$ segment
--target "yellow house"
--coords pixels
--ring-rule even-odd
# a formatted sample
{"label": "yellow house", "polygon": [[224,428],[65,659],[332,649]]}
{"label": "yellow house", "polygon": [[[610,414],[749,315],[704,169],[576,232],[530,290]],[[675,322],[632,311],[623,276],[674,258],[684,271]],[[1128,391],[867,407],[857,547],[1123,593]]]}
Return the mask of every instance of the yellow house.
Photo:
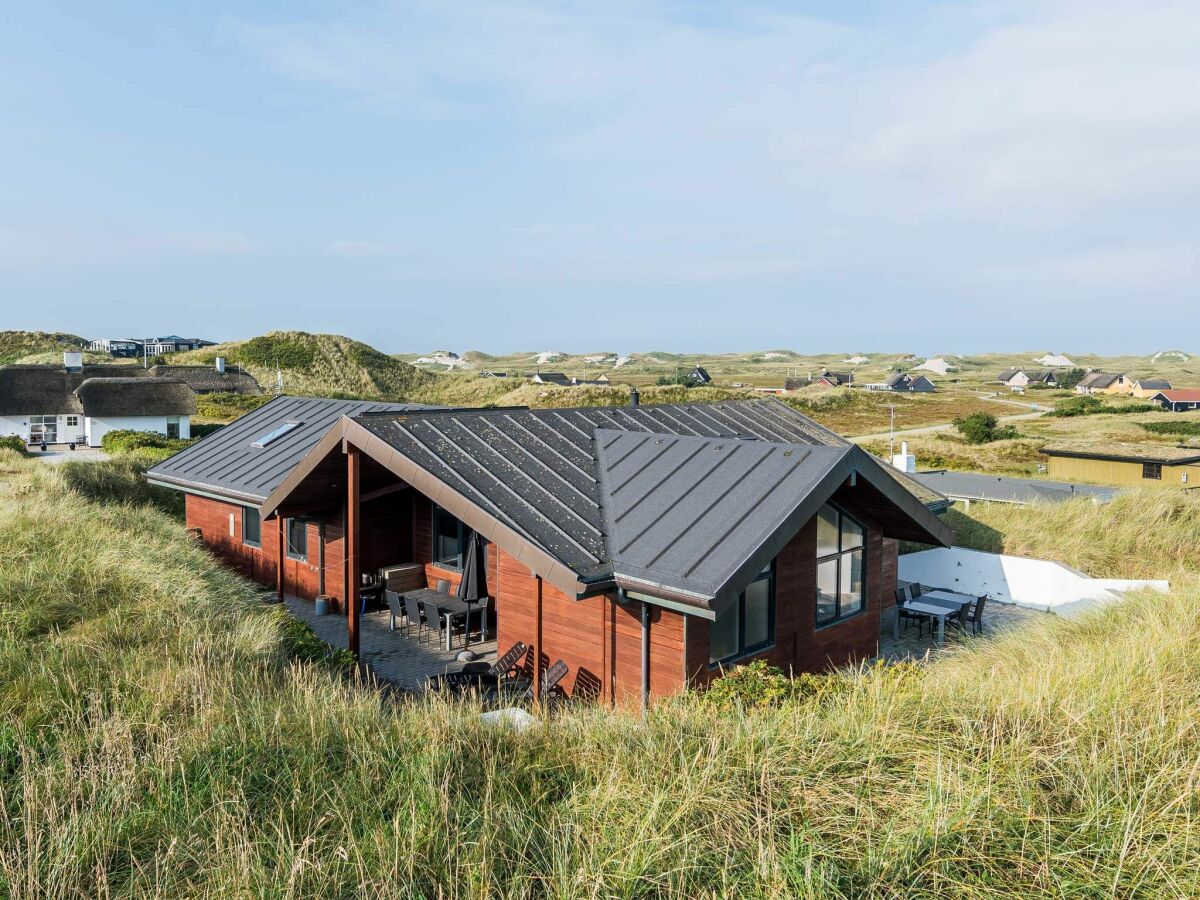
{"label": "yellow house", "polygon": [[1200,448],[1194,448],[1139,444],[1108,443],[1110,444],[1074,447],[1065,445],[1044,448],[1044,452],[1049,459],[1048,474],[1052,479],[1064,481],[1080,481],[1120,486],[1176,486],[1189,489],[1200,486]]}
{"label": "yellow house", "polygon": [[1133,396],[1139,398],[1151,398],[1161,391],[1171,389],[1171,383],[1164,379],[1155,379],[1145,378],[1134,381],[1131,386],[1131,391]]}

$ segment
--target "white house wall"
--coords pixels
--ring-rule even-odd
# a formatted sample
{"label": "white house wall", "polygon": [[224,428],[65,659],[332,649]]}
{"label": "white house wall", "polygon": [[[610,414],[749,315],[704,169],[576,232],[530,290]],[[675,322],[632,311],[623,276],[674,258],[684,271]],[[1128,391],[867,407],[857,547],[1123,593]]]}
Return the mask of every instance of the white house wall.
{"label": "white house wall", "polygon": [[[68,443],[72,441],[82,442],[85,438],[85,420],[83,416],[76,414],[57,414],[57,443]],[[17,435],[27,442],[30,437],[29,415],[0,417],[0,436]],[[68,425],[68,419],[74,419],[76,425]],[[36,415],[51,415],[49,413]]]}
{"label": "white house wall", "polygon": [[1124,592],[1151,588],[1165,593],[1169,586],[1166,580],[1134,580],[1096,579],[1058,562],[982,552],[961,548],[940,548],[899,556],[899,579],[976,595],[986,595],[993,600],[1070,616],[1104,604],[1119,600]]}

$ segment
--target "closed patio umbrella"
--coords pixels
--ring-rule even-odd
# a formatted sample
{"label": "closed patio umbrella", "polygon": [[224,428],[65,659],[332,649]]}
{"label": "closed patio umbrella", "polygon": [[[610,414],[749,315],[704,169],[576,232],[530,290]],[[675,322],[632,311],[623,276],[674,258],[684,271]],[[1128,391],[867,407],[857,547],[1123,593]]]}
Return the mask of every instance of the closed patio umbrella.
{"label": "closed patio umbrella", "polygon": [[[477,532],[471,531],[464,556],[463,573],[456,593],[458,598],[468,603],[475,603],[488,597],[485,555]],[[469,645],[470,623],[470,615],[468,615],[464,637],[465,645]],[[486,605],[481,611],[481,615],[487,616]]]}
{"label": "closed patio umbrella", "polygon": [[463,574],[456,593],[460,599],[470,602],[475,602],[488,596],[488,592],[485,557],[479,536],[475,531],[470,532],[464,557]]}

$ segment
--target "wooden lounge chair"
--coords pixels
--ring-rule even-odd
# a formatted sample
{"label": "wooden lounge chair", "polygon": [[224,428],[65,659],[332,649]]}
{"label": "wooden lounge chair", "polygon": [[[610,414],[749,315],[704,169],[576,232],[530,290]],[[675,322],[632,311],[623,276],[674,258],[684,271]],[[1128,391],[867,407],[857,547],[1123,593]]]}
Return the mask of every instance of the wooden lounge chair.
{"label": "wooden lounge chair", "polygon": [[519,640],[502,656],[490,664],[483,662],[466,663],[460,671],[431,676],[429,680],[431,686],[436,687],[444,686],[453,689],[462,689],[476,687],[482,688],[486,687],[495,688],[520,681],[520,687],[524,687],[526,683],[518,676],[524,672],[518,664],[528,651],[528,646]]}
{"label": "wooden lounge chair", "polygon": [[[565,662],[560,659],[547,669],[542,678],[538,700],[546,701],[559,692],[559,685],[569,672],[569,668]],[[527,702],[534,700],[534,687],[531,683],[521,697]]]}

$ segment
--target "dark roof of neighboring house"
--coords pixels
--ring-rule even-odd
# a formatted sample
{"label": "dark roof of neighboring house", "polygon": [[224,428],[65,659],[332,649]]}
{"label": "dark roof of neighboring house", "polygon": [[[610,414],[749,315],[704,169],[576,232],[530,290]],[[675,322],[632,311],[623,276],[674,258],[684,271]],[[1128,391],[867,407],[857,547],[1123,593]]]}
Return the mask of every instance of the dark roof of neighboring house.
{"label": "dark roof of neighboring house", "polygon": [[1055,378],[1055,373],[1050,370],[1042,370],[1021,368],[1004,370],[997,376],[997,380],[1003,382],[1009,381],[1018,374],[1024,374],[1031,381],[1043,381]]}
{"label": "dark roof of neighboring house", "polygon": [[544,373],[538,372],[532,376],[533,379],[542,383],[549,383],[567,386],[571,385],[571,380],[564,373],[558,372],[548,372]]}
{"label": "dark roof of neighboring house", "polygon": [[1047,456],[1138,463],[1146,462],[1167,465],[1179,465],[1200,462],[1200,448],[1182,447],[1128,443],[1113,442],[1096,446],[1074,446],[1067,444],[1047,447],[1042,450]]}
{"label": "dark roof of neighboring house", "polygon": [[913,477],[922,484],[953,499],[996,501],[1022,504],[1038,502],[1058,502],[1078,496],[1088,496],[1101,502],[1106,502],[1114,497],[1119,490],[1114,487],[1103,487],[989,475],[978,473],[947,471],[918,472]]}
{"label": "dark roof of neighboring house", "polygon": [[1079,383],[1079,387],[1101,389],[1109,387],[1122,376],[1119,374],[1100,372],[1092,372],[1085,376]]}
{"label": "dark roof of neighboring house", "polygon": [[839,384],[849,384],[853,382],[853,373],[849,372],[842,372],[826,370],[821,373],[821,377],[834,379]]}
{"label": "dark roof of neighboring house", "polygon": [[910,379],[907,373],[894,373],[887,378],[884,382],[889,388],[893,388],[899,384],[907,384]]}
{"label": "dark roof of neighboring house", "polygon": [[703,383],[709,383],[712,379],[706,369],[700,366],[696,366],[688,373],[688,377]]}
{"label": "dark roof of neighboring house", "polygon": [[132,417],[154,415],[182,416],[196,413],[195,394],[188,385],[174,379],[145,377],[93,377],[83,381],[75,391],[85,414],[90,417]]}
{"label": "dark roof of neighboring house", "polygon": [[251,374],[235,366],[228,366],[224,373],[217,372],[215,366],[195,365],[155,365],[148,370],[151,376],[172,378],[184,382],[197,392],[230,392],[257,395],[263,393],[261,386]]}
{"label": "dark roof of neighboring house", "polygon": [[850,505],[887,528],[891,536],[932,543],[949,543],[949,531],[897,475],[860,449],[777,400],[750,400],[705,404],[530,410],[453,410],[439,413],[361,414],[343,422],[343,432],[332,431],[261,509],[271,515],[337,449],[342,433],[369,456],[529,565],[539,564],[562,589],[595,590],[615,582],[632,590],[647,589],[709,611],[730,601],[837,489],[845,487]]}
{"label": "dark roof of neighboring house", "polygon": [[1138,379],[1136,383],[1139,388],[1147,390],[1168,390],[1172,388],[1170,382],[1164,379]]}
{"label": "dark roof of neighboring house", "polygon": [[[292,469],[342,416],[381,411],[404,412],[433,408],[419,405],[303,397],[279,396],[148,470],[147,476],[156,481],[187,489],[209,492],[257,504],[265,499]],[[280,438],[261,448],[251,447],[253,443],[274,429],[288,422],[300,423]]]}

